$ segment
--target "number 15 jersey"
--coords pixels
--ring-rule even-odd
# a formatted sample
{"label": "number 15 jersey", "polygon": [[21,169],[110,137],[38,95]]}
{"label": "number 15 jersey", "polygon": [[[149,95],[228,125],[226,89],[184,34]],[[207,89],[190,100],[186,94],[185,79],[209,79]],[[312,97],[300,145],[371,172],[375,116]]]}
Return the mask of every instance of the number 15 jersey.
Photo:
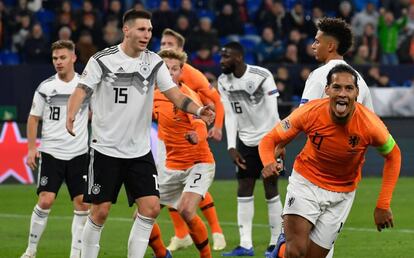
{"label": "number 15 jersey", "polygon": [[153,103],[154,85],[156,83],[161,92],[169,89],[175,86],[165,64],[157,54],[148,50],[142,51],[138,58],[132,58],[124,53],[119,44],[99,52],[90,58],[81,76],[80,82],[93,90],[93,94],[91,99],[92,117],[92,124],[91,147],[108,156],[120,158],[134,158],[143,156],[150,151],[150,139],[151,119]]}
{"label": "number 15 jersey", "polygon": [[239,79],[232,74],[221,74],[218,80],[218,88],[221,96],[225,111],[225,123],[227,135],[228,149],[236,147],[237,132],[241,141],[248,146],[253,147],[257,146],[265,134],[273,128],[274,124],[280,120],[278,112],[277,101],[278,92],[272,75],[267,69],[257,66],[248,65],[245,72]]}

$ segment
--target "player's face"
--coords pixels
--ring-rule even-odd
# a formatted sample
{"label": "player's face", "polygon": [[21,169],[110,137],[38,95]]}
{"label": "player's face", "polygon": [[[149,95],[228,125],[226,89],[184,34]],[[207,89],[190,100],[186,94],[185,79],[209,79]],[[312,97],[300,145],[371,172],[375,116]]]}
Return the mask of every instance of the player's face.
{"label": "player's face", "polygon": [[57,49],[52,52],[52,60],[54,67],[56,71],[59,75],[64,75],[74,70],[74,64],[76,60],[76,56],[73,51],[69,51],[71,50],[64,48],[62,49]]}
{"label": "player's face", "polygon": [[170,74],[173,80],[176,84],[178,84],[182,69],[181,68],[180,61],[176,59],[166,58],[163,59],[166,64]]}
{"label": "player's face", "polygon": [[178,46],[178,42],[177,40],[174,36],[168,35],[163,35],[161,39],[161,44],[160,49],[162,50],[166,49],[170,49],[176,51],[178,51],[183,50]]}
{"label": "player's face", "polygon": [[358,87],[355,84],[355,79],[353,75],[349,73],[345,72],[335,73],[332,76],[332,80],[331,84],[326,87],[326,93],[330,99],[330,106],[331,114],[336,122],[346,122],[352,113],[355,108],[355,102],[357,98],[359,91]]}
{"label": "player's face", "polygon": [[144,51],[147,47],[152,36],[152,25],[150,19],[139,18],[134,20],[133,20],[126,23],[123,28],[123,31],[129,47],[131,47],[134,51],[139,52]]}
{"label": "player's face", "polygon": [[232,49],[223,48],[221,51],[221,57],[220,61],[221,69],[224,74],[229,74],[234,72],[235,68],[236,59],[235,54],[232,50]]}
{"label": "player's face", "polygon": [[315,59],[321,62],[325,62],[325,61],[327,58],[329,52],[328,45],[329,44],[328,37],[323,34],[323,32],[318,30],[318,31],[315,37],[314,41],[312,45],[312,49],[315,56]]}

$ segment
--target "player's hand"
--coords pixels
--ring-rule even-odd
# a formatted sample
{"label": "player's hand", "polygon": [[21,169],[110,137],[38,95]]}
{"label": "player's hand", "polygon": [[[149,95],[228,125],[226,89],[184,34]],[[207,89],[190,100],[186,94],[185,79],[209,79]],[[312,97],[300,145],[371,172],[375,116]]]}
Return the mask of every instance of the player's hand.
{"label": "player's hand", "polygon": [[284,160],[285,159],[286,151],[285,147],[280,147],[280,145],[279,145],[275,147],[274,153],[275,158],[280,158]]}
{"label": "player's hand", "polygon": [[35,149],[29,149],[28,154],[27,161],[26,159],[26,163],[33,171],[37,166],[36,161],[37,160],[35,159],[40,157],[40,153],[38,152],[37,148],[33,148]]}
{"label": "player's hand", "polygon": [[385,209],[381,209],[376,207],[374,211],[374,220],[377,227],[377,229],[380,233],[383,229],[387,228],[392,227],[394,226],[393,221],[393,216],[392,212],[390,208],[386,210]]}
{"label": "player's hand", "polygon": [[194,145],[196,145],[198,142],[198,136],[196,132],[194,131],[190,131],[186,132],[184,136],[187,141]]}
{"label": "player's hand", "polygon": [[230,148],[228,151],[230,155],[233,160],[234,163],[241,168],[245,170],[247,169],[246,162],[245,160],[239,152],[234,148]]}
{"label": "player's hand", "polygon": [[282,162],[273,162],[273,163],[266,165],[262,170],[262,174],[263,178],[266,178],[274,175],[279,176],[281,171],[285,170],[284,169],[283,164]]}
{"label": "player's hand", "polygon": [[212,107],[209,103],[208,105],[202,107],[201,111],[200,112],[200,118],[208,124],[206,125],[210,125],[214,121],[215,117],[215,112],[214,112]]}
{"label": "player's hand", "polygon": [[222,130],[221,128],[213,127],[208,131],[208,138],[211,138],[217,141],[221,141],[222,137]]}
{"label": "player's hand", "polygon": [[68,115],[67,117],[66,124],[66,128],[69,134],[73,136],[75,136],[75,134],[73,130],[75,118]]}

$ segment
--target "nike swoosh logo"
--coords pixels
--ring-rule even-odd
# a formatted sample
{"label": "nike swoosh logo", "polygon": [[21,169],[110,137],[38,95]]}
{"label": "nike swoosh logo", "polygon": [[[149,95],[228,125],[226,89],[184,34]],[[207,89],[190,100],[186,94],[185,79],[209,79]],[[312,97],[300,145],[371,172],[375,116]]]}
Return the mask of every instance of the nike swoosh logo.
{"label": "nike swoosh logo", "polygon": [[195,188],[199,186],[196,186],[190,185],[190,188]]}

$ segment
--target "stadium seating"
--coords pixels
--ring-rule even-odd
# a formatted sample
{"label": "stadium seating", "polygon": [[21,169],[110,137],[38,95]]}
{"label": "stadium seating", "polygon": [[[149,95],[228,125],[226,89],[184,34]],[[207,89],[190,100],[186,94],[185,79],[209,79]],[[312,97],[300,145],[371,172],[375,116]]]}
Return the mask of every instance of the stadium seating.
{"label": "stadium seating", "polygon": [[20,58],[18,54],[14,52],[12,52],[8,50],[5,50],[0,52],[0,63],[3,65],[16,65],[20,64]]}

